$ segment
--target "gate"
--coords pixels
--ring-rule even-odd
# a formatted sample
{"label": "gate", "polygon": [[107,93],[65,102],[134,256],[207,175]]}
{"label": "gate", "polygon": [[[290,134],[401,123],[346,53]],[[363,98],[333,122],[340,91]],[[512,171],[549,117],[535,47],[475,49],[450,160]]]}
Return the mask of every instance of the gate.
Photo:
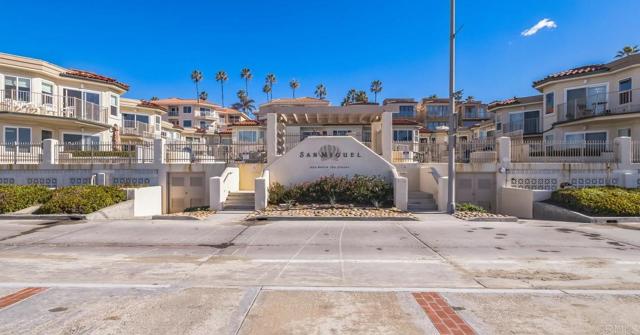
{"label": "gate", "polygon": [[491,211],[495,210],[496,188],[495,182],[496,178],[495,173],[456,173],[456,203],[472,203],[483,207]]}
{"label": "gate", "polygon": [[239,169],[240,182],[239,183],[239,189],[242,191],[254,191],[255,187],[255,179],[261,176],[264,168],[266,164],[260,163],[239,163],[237,165]]}
{"label": "gate", "polygon": [[204,173],[169,173],[169,190],[168,194],[169,200],[169,213],[182,212],[185,208],[204,206],[205,204],[205,177]]}

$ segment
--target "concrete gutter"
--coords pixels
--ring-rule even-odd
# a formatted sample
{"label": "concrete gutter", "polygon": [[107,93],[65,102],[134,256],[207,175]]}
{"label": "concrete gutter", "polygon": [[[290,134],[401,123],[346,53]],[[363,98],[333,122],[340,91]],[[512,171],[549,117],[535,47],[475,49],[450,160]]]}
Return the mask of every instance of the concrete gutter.
{"label": "concrete gutter", "polygon": [[473,222],[518,222],[519,218],[512,216],[508,216],[506,217],[492,217],[484,218],[480,217],[465,219],[460,219],[463,220]]}
{"label": "concrete gutter", "polygon": [[150,217],[152,218],[150,219],[155,220],[202,220],[195,217],[190,216],[172,215],[154,215]]}
{"label": "concrete gutter", "polygon": [[[539,220],[566,221],[573,222],[612,225],[619,225],[621,223],[635,223],[640,222],[640,217],[593,217],[552,204],[541,202],[533,202],[533,218]],[[634,227],[637,225],[625,225]],[[638,228],[627,228],[630,229],[640,229]]]}

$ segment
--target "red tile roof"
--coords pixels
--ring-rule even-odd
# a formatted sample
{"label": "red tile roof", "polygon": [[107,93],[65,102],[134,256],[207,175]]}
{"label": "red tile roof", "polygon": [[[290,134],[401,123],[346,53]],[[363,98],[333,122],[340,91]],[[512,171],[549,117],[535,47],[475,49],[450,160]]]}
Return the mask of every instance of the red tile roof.
{"label": "red tile roof", "polygon": [[223,129],[219,131],[218,130],[218,134],[232,134],[232,129],[228,128],[224,129]]}
{"label": "red tile roof", "polygon": [[244,121],[237,122],[232,124],[232,126],[258,126],[262,125],[262,123],[258,121],[254,120],[242,120]]}
{"label": "red tile roof", "polygon": [[141,100],[139,104],[137,106],[141,107],[157,109],[165,111],[167,111],[167,109],[163,106],[161,106],[153,102],[144,100]]}
{"label": "red tile roof", "polygon": [[603,64],[597,64],[591,65],[583,66],[563,71],[549,75],[542,79],[534,82],[534,87],[546,82],[557,79],[569,77],[579,76],[593,73],[602,72],[608,71],[608,67]]}
{"label": "red tile roof", "polygon": [[419,123],[415,121],[407,119],[393,119],[393,125],[419,125]]}
{"label": "red tile roof", "polygon": [[513,105],[521,104],[538,103],[536,102],[542,103],[543,99],[542,95],[534,95],[536,96],[520,97],[515,97],[511,98],[501,101],[494,101],[488,105],[488,109],[491,109]]}
{"label": "red tile roof", "polygon": [[86,79],[90,80],[114,85],[125,90],[129,90],[129,85],[118,81],[116,79],[97,74],[92,72],[82,70],[78,70],[72,69],[74,70],[68,70],[65,72],[60,73],[60,76],[65,77],[82,79]]}

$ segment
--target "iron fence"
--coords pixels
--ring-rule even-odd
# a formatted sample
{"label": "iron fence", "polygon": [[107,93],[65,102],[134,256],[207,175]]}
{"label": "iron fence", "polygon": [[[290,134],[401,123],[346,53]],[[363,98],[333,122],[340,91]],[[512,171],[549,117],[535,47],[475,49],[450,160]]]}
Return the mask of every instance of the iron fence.
{"label": "iron fence", "polygon": [[511,145],[511,162],[560,162],[583,163],[597,162],[602,163],[611,163],[617,161],[614,144],[607,141],[554,141],[554,142],[538,140],[512,140]]}
{"label": "iron fence", "polygon": [[137,164],[152,163],[154,159],[153,154],[153,145],[148,143],[138,144],[134,144],[130,143],[126,144],[98,143],[67,143],[55,145],[55,149],[56,164],[120,164],[124,163],[131,164]]}
{"label": "iron fence", "polygon": [[38,164],[43,161],[42,152],[42,143],[0,143],[0,164]]}

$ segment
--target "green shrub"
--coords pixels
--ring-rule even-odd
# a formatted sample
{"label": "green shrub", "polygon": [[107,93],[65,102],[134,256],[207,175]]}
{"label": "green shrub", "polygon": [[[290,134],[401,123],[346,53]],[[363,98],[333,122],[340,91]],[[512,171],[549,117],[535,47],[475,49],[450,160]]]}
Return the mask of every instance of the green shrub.
{"label": "green shrub", "polygon": [[74,186],[61,188],[54,191],[49,201],[44,204],[37,213],[44,214],[88,214],[117,203],[126,200],[126,191],[114,186],[105,186],[87,185],[85,186]]}
{"label": "green shrub", "polygon": [[460,204],[456,204],[456,209],[457,211],[466,212],[480,212],[484,213],[487,212],[486,209],[480,206],[474,204],[468,203],[458,203]]}
{"label": "green shrub", "polygon": [[46,202],[51,196],[52,191],[47,188],[47,187],[39,185],[2,185],[0,188],[0,214],[13,212],[38,204]]}
{"label": "green shrub", "polygon": [[587,188],[567,188],[553,191],[550,201],[555,204],[589,215],[598,216],[640,216],[640,190],[636,189],[627,189],[616,187],[591,187]]}
{"label": "green shrub", "polygon": [[316,181],[299,184],[287,187],[277,183],[272,184],[269,189],[269,204],[279,204],[295,202],[304,204],[307,203],[317,203],[332,204],[336,203],[366,205],[378,204],[384,206],[392,204],[393,200],[393,189],[391,185],[383,179],[378,177],[362,176],[357,175],[351,178],[343,177],[323,177]]}

